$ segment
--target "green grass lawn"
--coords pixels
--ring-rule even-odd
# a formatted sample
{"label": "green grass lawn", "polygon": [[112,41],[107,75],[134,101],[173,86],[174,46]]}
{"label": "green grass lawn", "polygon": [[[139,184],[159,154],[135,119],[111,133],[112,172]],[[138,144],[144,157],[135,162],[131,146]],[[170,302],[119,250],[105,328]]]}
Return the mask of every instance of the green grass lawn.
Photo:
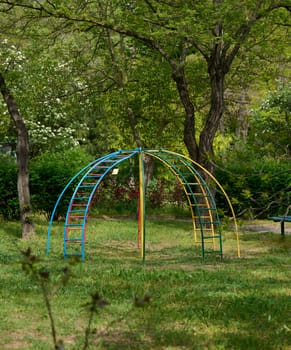
{"label": "green grass lawn", "polygon": [[[51,273],[51,284],[56,285],[61,277],[63,268],[69,265],[73,275],[66,286],[60,288],[50,297],[57,330],[57,337],[63,339],[67,349],[81,349],[88,320],[88,310],[83,306],[90,301],[92,293],[96,292],[111,304],[99,310],[93,321],[90,335],[91,349],[154,349],[158,350],[191,349],[252,349],[256,350],[281,349],[291,349],[291,253],[291,237],[287,235],[283,240],[279,234],[246,232],[241,233],[241,259],[237,258],[234,233],[224,231],[224,258],[222,262],[213,255],[202,261],[200,248],[192,244],[191,222],[179,221],[150,220],[147,224],[146,263],[142,264],[137,246],[137,224],[132,220],[108,220],[100,219],[89,222],[85,261],[70,266],[70,260],[64,261],[62,255],[62,224],[55,225],[52,233],[51,252],[47,257],[45,253],[47,223],[40,220],[36,223],[37,237],[28,241],[21,241],[19,223],[0,222],[0,349],[53,349],[49,320],[42,296],[40,286],[22,271],[21,264],[22,257],[20,251],[31,247],[33,253],[41,258],[40,266],[48,266]],[[151,303],[143,302],[144,295],[150,295]],[[133,304],[136,297],[138,307]]]}

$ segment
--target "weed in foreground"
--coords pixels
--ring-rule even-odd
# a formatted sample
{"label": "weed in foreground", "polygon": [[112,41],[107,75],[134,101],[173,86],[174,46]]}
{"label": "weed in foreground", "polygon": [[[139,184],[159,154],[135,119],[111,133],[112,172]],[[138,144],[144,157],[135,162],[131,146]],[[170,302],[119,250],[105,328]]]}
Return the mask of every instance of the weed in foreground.
{"label": "weed in foreground", "polygon": [[[20,253],[23,255],[22,266],[23,271],[36,283],[40,286],[50,323],[51,334],[55,350],[65,350],[65,345],[62,339],[58,339],[54,316],[52,311],[51,300],[52,296],[56,293],[58,289],[66,286],[72,274],[71,268],[67,266],[63,268],[62,272],[55,284],[50,284],[50,272],[47,268],[39,267],[40,260],[37,256],[32,254],[31,248],[30,247]],[[88,318],[82,350],[87,350],[90,344],[90,336],[92,333],[92,323],[94,316],[99,314],[99,311],[109,304],[109,302],[103,299],[98,292],[91,293],[91,299],[82,306],[88,310]],[[135,296],[133,305],[136,307],[144,307],[150,303],[151,298],[147,293],[142,297]],[[107,327],[111,326],[117,322],[123,321],[128,316],[127,314],[113,320]],[[79,260],[74,260],[71,265],[75,264]]]}

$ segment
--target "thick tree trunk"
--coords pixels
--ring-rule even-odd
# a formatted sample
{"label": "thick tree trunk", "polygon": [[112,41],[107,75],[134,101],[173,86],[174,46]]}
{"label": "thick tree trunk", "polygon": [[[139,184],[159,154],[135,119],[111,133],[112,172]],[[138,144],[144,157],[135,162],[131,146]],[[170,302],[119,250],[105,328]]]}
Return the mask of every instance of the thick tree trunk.
{"label": "thick tree trunk", "polygon": [[225,73],[221,67],[223,65],[218,65],[212,61],[213,62],[209,61],[208,66],[208,71],[210,79],[211,88],[211,92],[210,109],[202,131],[200,135],[199,143],[200,153],[199,162],[205,166],[207,170],[213,173],[213,163],[212,161],[214,156],[213,145],[214,140],[217,130],[218,130],[223,113],[224,107],[224,87]]}
{"label": "thick tree trunk", "polygon": [[29,152],[28,133],[24,122],[21,116],[16,103],[12,95],[6,85],[3,75],[0,72],[0,89],[7,107],[9,113],[16,127],[18,135],[17,148],[18,181],[17,185],[18,189],[18,194],[20,209],[22,228],[22,237],[26,238],[35,233],[34,228],[32,217],[32,213],[30,201],[29,178]]}
{"label": "thick tree trunk", "polygon": [[144,159],[144,172],[145,188],[147,189],[150,183],[153,178],[153,175],[155,166],[155,162],[154,158],[149,156],[145,156]]}
{"label": "thick tree trunk", "polygon": [[180,99],[184,107],[185,112],[184,129],[184,142],[186,146],[190,156],[194,161],[199,161],[199,149],[195,137],[195,110],[189,94],[188,88],[185,76],[184,68],[180,66],[180,68],[176,70],[172,73],[172,77],[176,84]]}
{"label": "thick tree trunk", "polygon": [[[136,143],[137,147],[141,148],[144,147],[143,141],[141,140],[138,128],[136,122],[136,117],[132,109],[128,106],[127,107],[127,113],[129,120],[130,125],[134,139],[135,143]],[[126,102],[127,106],[128,104],[127,100]]]}
{"label": "thick tree trunk", "polygon": [[195,112],[193,104],[190,97],[184,72],[185,71],[181,68],[173,73],[172,76],[175,82],[185,111],[184,134],[184,141],[190,156],[193,160],[198,162],[210,172],[213,173],[214,169],[212,160],[214,155],[213,146],[213,142],[223,114],[224,104],[224,85],[225,73],[221,67],[224,65],[214,61],[222,58],[214,55],[213,60],[208,62],[208,72],[210,77],[211,87],[211,94],[210,109],[202,131],[200,134],[199,145],[197,144],[195,136]]}

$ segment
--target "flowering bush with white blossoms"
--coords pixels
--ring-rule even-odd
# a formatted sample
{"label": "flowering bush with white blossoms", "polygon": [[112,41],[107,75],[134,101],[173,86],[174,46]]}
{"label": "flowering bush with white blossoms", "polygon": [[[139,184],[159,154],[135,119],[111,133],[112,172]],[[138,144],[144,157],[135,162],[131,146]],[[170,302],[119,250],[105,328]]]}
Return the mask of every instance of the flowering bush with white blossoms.
{"label": "flowering bush with white blossoms", "polygon": [[[16,101],[29,133],[29,138],[31,155],[35,156],[47,150],[60,150],[74,147],[82,143],[86,142],[86,136],[89,129],[80,116],[84,116],[88,103],[86,99],[79,95],[74,93],[74,88],[81,91],[86,87],[86,84],[76,77],[72,76],[72,69],[70,60],[65,62],[57,61],[45,56],[33,57],[27,58],[23,52],[12,43],[7,40],[0,41],[0,69],[6,73],[8,86]],[[3,100],[0,100],[0,113],[3,117],[0,120],[0,144],[7,137],[16,141],[16,134],[13,129],[6,105]],[[65,79],[60,79],[61,75]]]}

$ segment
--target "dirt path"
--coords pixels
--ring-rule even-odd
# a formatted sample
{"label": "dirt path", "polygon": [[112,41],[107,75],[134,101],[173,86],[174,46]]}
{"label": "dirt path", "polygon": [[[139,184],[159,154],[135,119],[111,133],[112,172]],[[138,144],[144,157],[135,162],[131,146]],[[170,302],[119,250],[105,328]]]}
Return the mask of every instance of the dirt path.
{"label": "dirt path", "polygon": [[[239,223],[239,231],[246,231],[266,233],[270,232],[275,233],[281,234],[281,226],[280,222],[274,222],[270,220],[246,220]],[[160,220],[164,220],[187,221],[191,221],[191,218],[179,218],[169,215],[156,215],[158,216],[152,215],[148,215],[147,219]],[[136,220],[135,216],[120,216],[116,215],[112,216],[101,215],[100,218],[107,220]],[[287,235],[291,234],[291,223],[285,221],[285,234]]]}
{"label": "dirt path", "polygon": [[[265,233],[268,232],[276,233],[280,234],[281,232],[281,225],[279,222],[265,221],[257,220],[255,221],[248,221],[242,224],[241,226],[241,230],[242,230]],[[291,223],[285,222],[285,234],[291,234]]]}

